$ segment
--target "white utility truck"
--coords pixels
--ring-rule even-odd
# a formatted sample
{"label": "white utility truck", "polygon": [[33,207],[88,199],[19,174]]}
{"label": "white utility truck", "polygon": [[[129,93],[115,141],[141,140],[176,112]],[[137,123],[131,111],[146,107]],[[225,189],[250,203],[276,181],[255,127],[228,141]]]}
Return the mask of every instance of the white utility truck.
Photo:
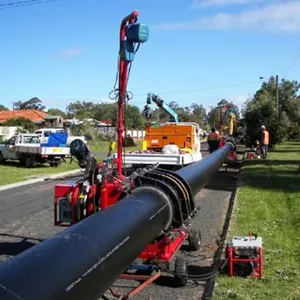
{"label": "white utility truck", "polygon": [[[150,127],[146,127],[146,135],[143,144],[142,150],[138,151],[124,152],[123,159],[125,167],[129,169],[136,169],[151,165],[158,165],[162,168],[174,170],[177,170],[192,163],[194,163],[202,159],[200,128],[197,123],[189,122],[181,122],[175,123],[167,122],[154,128]],[[114,154],[113,158],[117,158],[117,154]]]}
{"label": "white utility truck", "polygon": [[38,163],[42,164],[48,162],[52,166],[58,166],[65,157],[70,157],[70,148],[66,146],[66,141],[67,135],[57,136],[55,134],[51,135],[52,139],[56,140],[56,143],[41,143],[40,136],[37,134],[20,134],[12,136],[8,141],[7,140],[4,144],[0,144],[0,164],[8,160],[18,160],[22,164],[28,167],[35,167]]}

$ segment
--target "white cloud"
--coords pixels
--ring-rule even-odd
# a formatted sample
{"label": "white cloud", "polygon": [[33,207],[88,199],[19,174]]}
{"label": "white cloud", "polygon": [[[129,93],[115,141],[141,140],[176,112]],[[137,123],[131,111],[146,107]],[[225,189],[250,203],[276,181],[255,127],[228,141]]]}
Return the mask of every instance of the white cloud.
{"label": "white cloud", "polygon": [[191,6],[192,9],[196,9],[200,8],[216,6],[220,6],[239,5],[243,5],[256,3],[261,2],[267,1],[265,0],[194,0]]}
{"label": "white cloud", "polygon": [[262,31],[265,30],[273,32],[285,32],[289,31],[296,32],[300,31],[300,1],[286,1],[282,3],[268,5],[255,9],[246,10],[240,13],[220,13],[210,17],[206,17],[194,20],[183,22],[163,24],[153,26],[154,29],[167,30],[202,30],[209,29],[220,30],[243,29],[253,29]]}
{"label": "white cloud", "polygon": [[75,48],[69,48],[65,49],[60,52],[59,51],[59,56],[62,58],[67,58],[72,57],[79,54],[83,52],[83,49],[79,47]]}

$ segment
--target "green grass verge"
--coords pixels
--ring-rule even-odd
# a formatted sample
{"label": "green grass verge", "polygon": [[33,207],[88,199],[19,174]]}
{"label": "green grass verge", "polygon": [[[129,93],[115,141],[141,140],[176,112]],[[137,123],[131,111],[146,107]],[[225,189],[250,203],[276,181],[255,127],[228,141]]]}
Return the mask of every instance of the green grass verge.
{"label": "green grass verge", "polygon": [[235,277],[230,278],[226,275],[218,275],[214,299],[236,299],[245,300],[252,299],[263,300],[274,299],[283,300],[300,299],[300,174],[299,170],[300,160],[300,143],[286,143],[277,147],[274,151],[269,153],[268,160],[255,160],[247,162],[242,171],[241,186],[237,194],[237,201],[229,238],[233,235],[245,235],[249,232],[256,233],[263,238],[264,256],[264,279],[247,279]]}
{"label": "green grass verge", "polygon": [[[88,145],[90,148],[94,153],[108,153],[109,149],[110,142],[104,141],[91,141],[93,142],[88,142]],[[126,152],[129,151],[135,151],[141,149],[141,141],[137,142],[135,147],[127,147],[125,148]]]}
{"label": "green grass verge", "polygon": [[70,165],[69,160],[65,160],[68,162],[64,163],[64,162],[57,167],[51,167],[47,164],[38,166],[34,168],[27,168],[23,166],[17,161],[9,161],[0,166],[0,186],[14,183],[35,178],[38,177],[53,174],[74,170],[79,166],[74,162]]}
{"label": "green grass verge", "polygon": [[[64,161],[58,168],[51,167],[47,164],[39,166],[35,168],[28,168],[21,166],[18,161],[9,161],[2,165],[0,165],[0,186],[1,186],[18,182],[34,178],[41,176],[45,176],[73,170],[78,169],[78,164],[77,166],[76,159],[71,165],[68,158],[65,163]],[[108,152],[109,146],[109,142],[103,142],[89,142],[88,144],[92,151],[95,152],[98,161],[102,160]],[[138,150],[140,146],[139,142],[136,147],[130,147],[126,148],[126,151]]]}

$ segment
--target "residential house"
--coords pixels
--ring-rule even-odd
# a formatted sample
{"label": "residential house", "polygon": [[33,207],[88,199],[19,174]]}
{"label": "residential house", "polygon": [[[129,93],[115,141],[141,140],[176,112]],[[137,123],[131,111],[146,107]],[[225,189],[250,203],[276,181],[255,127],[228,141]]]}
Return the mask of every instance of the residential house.
{"label": "residential house", "polygon": [[9,119],[19,117],[23,117],[30,120],[39,127],[63,127],[63,121],[62,117],[58,116],[51,116],[44,112],[33,109],[29,109],[27,110],[22,110],[4,111],[0,111],[0,125],[4,124],[3,123]]}

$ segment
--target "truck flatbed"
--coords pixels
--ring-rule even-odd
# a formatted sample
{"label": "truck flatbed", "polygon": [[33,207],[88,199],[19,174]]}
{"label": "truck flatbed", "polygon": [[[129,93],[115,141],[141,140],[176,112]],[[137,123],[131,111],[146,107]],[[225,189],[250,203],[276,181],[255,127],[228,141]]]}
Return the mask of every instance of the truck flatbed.
{"label": "truck flatbed", "polygon": [[39,144],[16,144],[15,150],[20,153],[34,154],[43,156],[47,156],[52,155],[52,156],[59,155],[70,156],[70,148],[68,147],[44,147]]}
{"label": "truck flatbed", "polygon": [[[202,159],[202,155],[201,152],[193,152],[195,153],[174,154],[152,153],[127,153],[123,156],[124,164],[127,165],[155,165],[155,164],[175,166],[184,166],[193,163]],[[117,158],[117,154],[115,154],[114,158]]]}

